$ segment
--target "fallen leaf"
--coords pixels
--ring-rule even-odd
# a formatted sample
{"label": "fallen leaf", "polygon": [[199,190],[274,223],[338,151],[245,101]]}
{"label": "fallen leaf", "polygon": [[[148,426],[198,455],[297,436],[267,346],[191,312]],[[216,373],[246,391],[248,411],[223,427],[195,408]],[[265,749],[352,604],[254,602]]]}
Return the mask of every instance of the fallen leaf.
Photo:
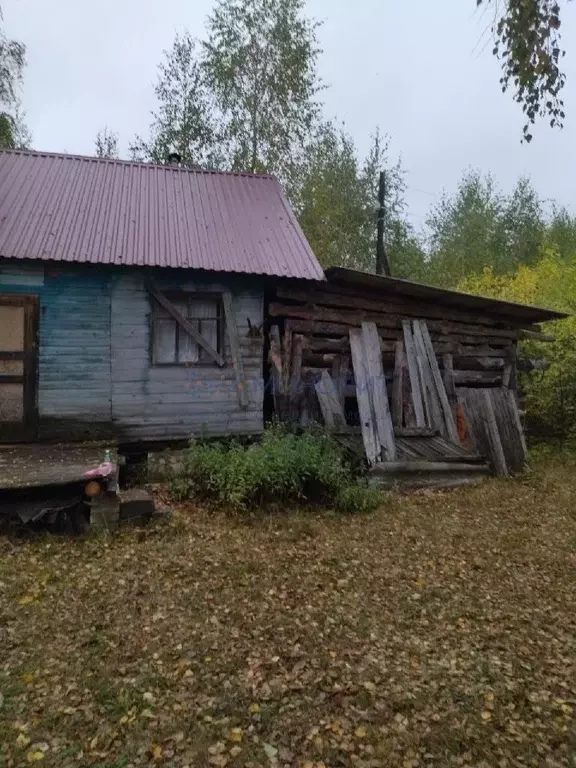
{"label": "fallen leaf", "polygon": [[257,703],[252,703],[249,708],[249,712],[252,714],[256,714],[260,712],[260,705]]}
{"label": "fallen leaf", "polygon": [[163,756],[163,750],[161,746],[157,744],[153,744],[150,751],[152,756],[154,760],[161,760]]}
{"label": "fallen leaf", "polygon": [[43,752],[39,750],[35,751],[31,751],[27,753],[27,758],[28,762],[37,762],[42,760],[46,757],[45,756],[44,752]]}
{"label": "fallen leaf", "polygon": [[30,744],[31,740],[29,737],[27,737],[24,733],[20,732],[15,742],[18,747],[22,748],[26,747]]}
{"label": "fallen leaf", "polygon": [[492,712],[488,710],[483,710],[481,714],[482,720],[487,721],[491,719],[492,717]]}
{"label": "fallen leaf", "polygon": [[263,746],[264,751],[267,757],[271,760],[276,757],[278,753],[278,749],[271,745],[272,744],[264,743]]}
{"label": "fallen leaf", "polygon": [[365,738],[367,734],[367,729],[363,726],[358,726],[355,731],[355,735],[359,738]]}
{"label": "fallen leaf", "polygon": [[243,738],[243,732],[241,728],[236,727],[231,729],[229,733],[229,740],[237,743],[242,742]]}
{"label": "fallen leaf", "polygon": [[21,597],[18,601],[19,605],[27,605],[35,601],[37,596],[29,594]]}

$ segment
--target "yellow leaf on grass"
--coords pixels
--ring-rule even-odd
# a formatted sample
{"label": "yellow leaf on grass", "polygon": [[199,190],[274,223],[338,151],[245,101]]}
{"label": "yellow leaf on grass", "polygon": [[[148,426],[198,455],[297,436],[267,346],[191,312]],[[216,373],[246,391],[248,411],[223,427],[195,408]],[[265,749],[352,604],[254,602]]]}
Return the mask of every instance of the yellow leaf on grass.
{"label": "yellow leaf on grass", "polygon": [[142,718],[150,719],[154,719],[156,717],[155,716],[151,710],[146,708],[147,709],[143,709],[140,715]]}
{"label": "yellow leaf on grass", "polygon": [[359,726],[355,731],[355,735],[359,738],[365,738],[367,734],[367,729],[363,726]]}
{"label": "yellow leaf on grass", "polygon": [[249,712],[252,714],[256,714],[260,712],[260,705],[257,703],[252,703],[249,708]]}
{"label": "yellow leaf on grass", "polygon": [[27,753],[27,758],[28,762],[35,762],[42,761],[45,757],[44,753],[42,751],[38,750],[36,751],[31,751]]}
{"label": "yellow leaf on grass", "polygon": [[15,742],[17,746],[23,748],[29,745],[31,740],[29,737],[28,737],[23,733],[19,733],[18,737],[17,737]]}
{"label": "yellow leaf on grass", "polygon": [[154,760],[161,760],[163,756],[163,750],[161,746],[157,744],[153,744],[151,748],[151,753]]}
{"label": "yellow leaf on grass", "polygon": [[36,595],[29,594],[21,597],[18,601],[19,605],[26,605],[31,603],[35,601],[36,599]]}
{"label": "yellow leaf on grass", "polygon": [[33,673],[23,673],[21,676],[22,681],[27,684],[32,683],[34,680],[36,675],[32,672]]}
{"label": "yellow leaf on grass", "polygon": [[482,720],[487,721],[491,719],[492,717],[492,712],[488,710],[484,710],[481,714]]}
{"label": "yellow leaf on grass", "polygon": [[241,728],[234,728],[230,730],[229,737],[230,741],[237,743],[241,742],[243,738],[243,732]]}

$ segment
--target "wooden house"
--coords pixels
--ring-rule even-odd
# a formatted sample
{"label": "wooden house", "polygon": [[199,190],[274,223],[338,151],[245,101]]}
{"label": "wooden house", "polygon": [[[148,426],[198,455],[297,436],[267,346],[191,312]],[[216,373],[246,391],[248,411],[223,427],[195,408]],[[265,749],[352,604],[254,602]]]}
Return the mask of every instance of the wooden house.
{"label": "wooden house", "polygon": [[85,440],[104,437],[127,443],[201,435],[258,434],[263,428],[263,347],[264,297],[271,282],[286,279],[324,279],[322,272],[277,181],[271,176],[212,172],[111,160],[32,152],[8,151],[0,153],[0,441]]}
{"label": "wooden house", "polygon": [[516,370],[540,364],[518,360],[517,343],[523,337],[542,338],[539,323],[563,316],[556,312],[478,297],[336,267],[322,272],[277,181],[272,176],[216,172],[103,159],[21,151],[0,151],[0,442],[108,439],[127,445],[186,439],[192,436],[259,435],[266,419],[274,414],[300,425],[323,420],[342,440],[359,441],[374,472],[397,478],[421,465],[463,466],[467,476],[520,469],[526,457],[516,395]]}

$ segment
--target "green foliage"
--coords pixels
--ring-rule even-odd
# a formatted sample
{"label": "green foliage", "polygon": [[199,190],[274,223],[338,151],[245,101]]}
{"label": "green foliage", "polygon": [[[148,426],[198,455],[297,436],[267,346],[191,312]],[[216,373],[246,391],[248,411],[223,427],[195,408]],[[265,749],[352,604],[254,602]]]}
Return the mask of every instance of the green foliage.
{"label": "green foliage", "polygon": [[[14,40],[10,40],[6,35],[3,28],[0,27],[0,105],[7,105],[14,104],[17,100],[17,90],[22,80],[23,71],[26,63],[25,57],[26,49],[23,43]],[[2,12],[0,7],[0,22],[3,22]]]}
{"label": "green foliage", "polygon": [[495,8],[495,17],[492,29],[495,39],[493,54],[500,58],[503,72],[500,82],[503,92],[512,87],[515,92],[514,99],[521,105],[526,118],[524,129],[524,139],[529,142],[532,138],[530,128],[539,116],[548,118],[552,127],[562,126],[565,115],[563,102],[559,95],[565,84],[565,76],[560,67],[560,59],[565,55],[560,45],[560,0],[508,0],[502,3],[498,0],[476,0],[477,6],[492,4]]}
{"label": "green foliage", "polygon": [[521,387],[526,399],[527,416],[529,429],[532,434],[568,436],[576,436],[576,315],[576,254],[572,259],[562,258],[552,248],[543,248],[539,262],[532,266],[521,266],[514,274],[507,276],[497,276],[492,269],[486,269],[483,274],[469,277],[460,284],[461,289],[473,293],[501,299],[542,306],[570,313],[569,318],[544,325],[545,332],[555,337],[553,343],[526,342],[522,345],[521,354],[525,357],[547,359],[550,364],[549,370],[539,373],[535,372],[521,376]]}
{"label": "green foliage", "polygon": [[261,442],[246,447],[237,442],[219,442],[193,441],[183,466],[173,480],[172,491],[175,498],[181,500],[196,498],[238,511],[247,511],[253,508],[281,504],[300,503],[333,504],[343,511],[369,511],[374,505],[376,497],[370,489],[356,484],[337,444],[326,434],[313,430],[300,435],[293,434],[279,425],[266,429]]}
{"label": "green foliage", "polygon": [[328,123],[320,126],[313,141],[307,146],[297,186],[290,194],[301,224],[314,252],[324,267],[338,265],[370,271],[375,269],[376,241],[376,217],[379,177],[382,170],[386,172],[386,197],[385,241],[395,276],[416,279],[422,272],[424,260],[423,252],[411,228],[402,218],[404,207],[404,190],[403,171],[399,162],[392,166],[388,159],[388,142],[376,131],[369,154],[364,163],[360,164],[353,140],[343,129]]}
{"label": "green foliage", "polygon": [[3,20],[2,11],[0,7],[0,149],[28,148],[30,141],[30,135],[25,125],[18,93],[23,77],[26,60],[25,55],[26,49],[23,43],[7,38],[2,25]]}
{"label": "green foliage", "polygon": [[374,512],[382,503],[383,497],[380,491],[363,484],[359,483],[346,486],[339,491],[334,500],[334,506],[337,511],[346,514],[368,514]]}
{"label": "green foliage", "polygon": [[181,155],[183,165],[203,165],[216,168],[221,164],[220,144],[213,107],[213,99],[207,87],[202,64],[198,55],[197,42],[186,32],[181,36],[177,35],[171,49],[164,52],[164,58],[159,67],[159,74],[155,89],[158,106],[157,110],[152,112],[152,121],[149,140],[137,136],[129,148],[133,159],[161,164],[166,163],[169,154],[174,151]]}
{"label": "green foliage", "polygon": [[113,159],[114,158],[118,158],[118,134],[112,131],[106,126],[102,130],[97,133],[95,140],[95,152],[97,157]]}
{"label": "green foliage", "polygon": [[484,176],[478,171],[472,170],[464,175],[454,196],[444,195],[439,204],[433,208],[428,223],[430,234],[430,252],[428,266],[429,282],[453,287],[470,274],[480,274],[485,267],[491,267],[497,275],[512,272],[521,264],[532,264],[537,260],[546,229],[541,201],[527,178],[520,178],[511,195],[505,195],[498,188],[490,175]]}
{"label": "green foliage", "polygon": [[218,0],[208,22],[208,38],[204,45],[203,66],[207,81],[223,120],[222,136],[228,148],[230,165],[233,170],[274,173],[285,182],[290,177],[297,151],[307,139],[319,113],[316,97],[321,87],[317,72],[317,59],[320,52],[316,31],[319,24],[304,17],[304,0]]}

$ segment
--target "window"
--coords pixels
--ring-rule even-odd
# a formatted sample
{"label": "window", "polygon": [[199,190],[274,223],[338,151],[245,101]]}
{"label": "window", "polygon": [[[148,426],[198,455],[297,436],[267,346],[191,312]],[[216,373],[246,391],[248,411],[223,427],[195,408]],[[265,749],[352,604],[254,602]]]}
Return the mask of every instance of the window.
{"label": "window", "polygon": [[[181,365],[201,363],[213,364],[214,360],[203,347],[196,342],[176,321],[164,308],[154,301],[152,320],[152,360],[154,365],[169,364]],[[220,297],[199,294],[181,294],[165,294],[167,298],[185,319],[193,323],[204,339],[219,353],[222,347],[222,309]]]}

